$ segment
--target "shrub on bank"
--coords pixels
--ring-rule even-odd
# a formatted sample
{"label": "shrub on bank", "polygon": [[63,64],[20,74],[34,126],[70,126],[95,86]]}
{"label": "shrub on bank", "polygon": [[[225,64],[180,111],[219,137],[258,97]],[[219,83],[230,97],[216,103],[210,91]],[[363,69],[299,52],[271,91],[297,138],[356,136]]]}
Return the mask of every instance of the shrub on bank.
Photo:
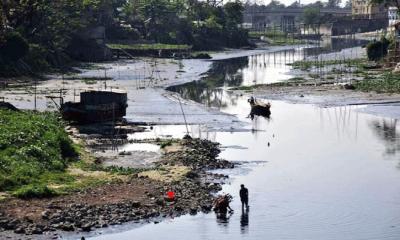
{"label": "shrub on bank", "polygon": [[58,195],[58,194],[55,190],[51,189],[46,185],[40,184],[33,184],[31,185],[23,186],[14,192],[14,196],[25,199],[34,198],[46,198]]}
{"label": "shrub on bank", "polygon": [[367,46],[367,55],[369,60],[373,61],[377,61],[386,56],[388,52],[388,48],[390,44],[390,42],[388,39],[384,38],[383,38],[379,41],[370,42]]}
{"label": "shrub on bank", "polygon": [[43,175],[54,172],[63,172],[67,166],[69,162],[77,156],[72,143],[64,129],[64,126],[55,113],[19,112],[4,110],[0,110],[0,191],[16,191],[16,195],[36,195],[45,196],[51,193],[42,186],[40,180]]}

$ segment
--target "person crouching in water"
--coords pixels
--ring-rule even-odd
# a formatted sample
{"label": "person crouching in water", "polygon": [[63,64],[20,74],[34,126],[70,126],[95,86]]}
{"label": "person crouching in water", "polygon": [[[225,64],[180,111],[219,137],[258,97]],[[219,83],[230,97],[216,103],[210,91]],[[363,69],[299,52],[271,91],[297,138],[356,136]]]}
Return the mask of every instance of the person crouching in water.
{"label": "person crouching in water", "polygon": [[229,204],[231,200],[231,196],[228,194],[226,195],[224,195],[217,198],[214,203],[214,211],[222,216],[225,216],[227,213],[229,208],[229,213],[232,213],[233,211]]}
{"label": "person crouching in water", "polygon": [[248,190],[249,189],[245,188],[244,184],[241,184],[241,187],[240,192],[239,192],[242,205],[242,209],[243,209],[245,205],[247,210],[249,208],[248,203]]}

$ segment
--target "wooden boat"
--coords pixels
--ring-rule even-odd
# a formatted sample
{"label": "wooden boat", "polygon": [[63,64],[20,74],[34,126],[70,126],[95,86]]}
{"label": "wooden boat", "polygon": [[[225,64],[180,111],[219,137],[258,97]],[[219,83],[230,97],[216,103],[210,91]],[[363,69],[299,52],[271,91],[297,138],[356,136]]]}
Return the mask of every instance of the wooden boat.
{"label": "wooden boat", "polygon": [[270,108],[271,108],[271,104],[269,103],[263,103],[256,100],[256,99],[252,97],[247,101],[250,103],[251,109],[250,115],[255,115],[260,116],[269,117],[271,113]]}
{"label": "wooden boat", "polygon": [[0,109],[4,109],[14,111],[19,111],[19,109],[15,107],[15,106],[10,103],[6,102],[0,102]]}
{"label": "wooden boat", "polygon": [[127,92],[109,91],[86,91],[80,93],[80,102],[67,102],[61,105],[60,111],[62,115],[65,120],[70,121],[81,123],[90,123],[110,121],[114,121],[122,119],[126,115],[127,101]]}

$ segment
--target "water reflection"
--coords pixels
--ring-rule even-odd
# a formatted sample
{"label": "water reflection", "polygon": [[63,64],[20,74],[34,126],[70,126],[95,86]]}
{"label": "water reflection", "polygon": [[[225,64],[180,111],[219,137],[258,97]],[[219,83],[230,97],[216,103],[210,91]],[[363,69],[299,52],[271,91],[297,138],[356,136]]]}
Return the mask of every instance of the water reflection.
{"label": "water reflection", "polygon": [[219,108],[227,105],[221,101],[223,91],[220,87],[229,86],[240,86],[243,81],[243,76],[239,73],[239,69],[247,67],[248,63],[247,58],[238,58],[221,61],[213,62],[212,66],[208,73],[207,77],[205,77],[200,81],[195,81],[187,83],[182,85],[169,87],[167,90],[177,92],[186,99],[190,99],[197,102],[202,103],[208,106],[217,107]]}
{"label": "water reflection", "polygon": [[232,216],[232,213],[228,213],[230,212],[226,213],[216,213],[216,220],[219,226],[220,225],[226,227],[228,226],[230,217]]}
{"label": "water reflection", "polygon": [[[173,236],[167,240],[179,235],[181,239],[245,239],[257,240],[266,238],[296,240],[304,239],[317,240],[390,239],[399,239],[400,233],[398,225],[400,221],[398,197],[399,193],[400,175],[395,161],[382,161],[382,153],[390,142],[395,143],[399,135],[396,121],[356,112],[354,107],[318,108],[310,105],[292,104],[272,100],[273,118],[267,124],[264,118],[257,118],[259,131],[254,134],[248,131],[228,132],[202,132],[207,130],[197,126],[192,128],[192,135],[207,138],[208,134],[223,146],[242,146],[240,147],[225,147],[219,156],[224,159],[243,163],[241,167],[225,171],[231,176],[230,183],[223,186],[223,192],[231,193],[235,199],[239,199],[237,186],[243,182],[252,192],[251,213],[242,211],[240,201],[233,201],[231,207],[237,211],[232,215],[216,219],[214,214],[191,216],[176,219],[172,222],[165,221],[155,225],[148,225],[125,232],[109,235],[95,236],[98,240],[123,239],[145,239],[156,240],[163,236]],[[151,136],[173,136],[182,137],[186,131],[184,126],[154,126]],[[247,120],[248,106],[246,97],[240,97],[236,106],[228,106],[223,111],[227,113],[239,113],[239,117],[250,124],[254,121]],[[262,160],[265,164],[252,167],[247,171],[242,167],[246,162],[250,163]],[[394,155],[387,155],[387,159],[398,159],[398,150]],[[150,136],[148,132],[132,134],[144,137]],[[251,229],[249,224],[250,216],[252,221]],[[271,141],[271,147],[266,145]]]}
{"label": "water reflection", "polygon": [[398,150],[399,152],[400,148],[400,132],[399,132],[397,127],[398,123],[398,119],[382,119],[378,120],[373,120],[370,124],[371,128],[376,136],[384,142],[385,146],[385,153],[389,155],[395,155]]}
{"label": "water reflection", "polygon": [[249,219],[249,210],[246,209],[242,207],[242,211],[240,221],[240,229],[242,234],[244,234],[248,233]]}
{"label": "water reflection", "polygon": [[318,46],[300,47],[250,56],[231,59],[214,61],[210,69],[204,77],[199,81],[195,81],[180,85],[169,87],[168,90],[179,93],[183,97],[203,104],[209,107],[222,108],[232,105],[236,105],[237,100],[237,96],[232,95],[228,98],[223,98],[226,93],[223,89],[227,87],[242,87],[243,90],[251,91],[250,86],[277,82],[287,80],[293,77],[293,70],[290,64],[296,61],[305,59],[311,56],[317,56],[322,53],[332,52],[349,47],[359,46],[365,43],[361,40],[347,39],[332,39],[329,43]]}

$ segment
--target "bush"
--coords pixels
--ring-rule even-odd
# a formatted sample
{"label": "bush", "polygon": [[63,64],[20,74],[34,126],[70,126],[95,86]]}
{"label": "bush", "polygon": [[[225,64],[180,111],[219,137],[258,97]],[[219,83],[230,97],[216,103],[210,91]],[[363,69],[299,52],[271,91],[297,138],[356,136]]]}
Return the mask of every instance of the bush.
{"label": "bush", "polygon": [[5,43],[1,46],[0,47],[0,62],[6,63],[10,62],[14,62],[20,59],[25,56],[28,52],[29,50],[29,46],[26,40],[17,32],[9,32],[5,37]]}
{"label": "bush", "polygon": [[382,38],[382,40],[378,41],[370,42],[367,46],[367,53],[368,59],[373,61],[377,61],[386,56],[388,52],[388,48],[390,43],[386,38]]}
{"label": "bush", "polygon": [[34,184],[32,185],[28,185],[21,188],[15,191],[13,194],[16,197],[25,199],[34,198],[46,198],[54,196],[56,196],[59,194],[54,190],[47,187],[49,186],[43,185],[38,185]]}
{"label": "bush", "polygon": [[24,62],[30,66],[32,71],[36,72],[45,71],[50,69],[50,65],[47,60],[48,53],[46,49],[36,44],[30,44],[29,46],[29,50],[28,54],[23,58]]}
{"label": "bush", "polygon": [[6,110],[0,110],[0,191],[9,190],[15,190],[22,186],[38,182],[40,177],[48,172],[63,171],[71,160],[77,155],[72,143],[64,129],[64,125],[59,121],[58,116],[54,113],[16,112]]}

